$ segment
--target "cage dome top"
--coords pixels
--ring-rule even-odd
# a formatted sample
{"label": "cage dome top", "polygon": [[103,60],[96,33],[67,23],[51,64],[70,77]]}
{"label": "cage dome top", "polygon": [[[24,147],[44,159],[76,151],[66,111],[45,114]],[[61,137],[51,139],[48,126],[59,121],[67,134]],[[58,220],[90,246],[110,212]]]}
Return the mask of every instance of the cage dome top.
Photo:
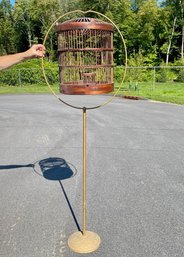
{"label": "cage dome top", "polygon": [[85,29],[91,29],[100,30],[109,31],[113,31],[113,26],[111,23],[105,22],[101,20],[93,18],[85,17],[79,17],[81,18],[77,18],[66,21],[62,23],[58,23],[56,24],[56,28],[57,32],[70,30]]}

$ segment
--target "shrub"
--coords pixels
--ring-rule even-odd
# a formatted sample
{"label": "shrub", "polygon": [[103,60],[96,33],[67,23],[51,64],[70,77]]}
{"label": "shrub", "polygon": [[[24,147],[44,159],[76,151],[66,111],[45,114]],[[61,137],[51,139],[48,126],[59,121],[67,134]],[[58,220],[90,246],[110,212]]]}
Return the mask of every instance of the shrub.
{"label": "shrub", "polygon": [[175,80],[175,81],[180,82],[184,82],[184,69],[180,69],[180,70],[176,79]]}
{"label": "shrub", "polygon": [[174,72],[175,71],[170,70],[172,69],[166,68],[161,68],[158,70],[156,70],[156,81],[159,82],[173,82],[176,76]]}
{"label": "shrub", "polygon": [[120,83],[121,82],[123,78],[124,68],[123,66],[116,66],[114,69],[114,78],[115,82]]}
{"label": "shrub", "polygon": [[[1,72],[0,81],[0,85],[4,85],[4,84],[8,85],[17,86],[25,84],[34,84],[45,83],[45,81],[43,77],[42,69],[41,68],[41,64],[40,60],[35,59],[35,60],[26,61],[26,62],[16,65],[9,69]],[[46,61],[45,60],[45,65],[44,63],[46,75],[49,83],[52,84],[58,81],[59,81],[58,76],[58,66],[54,63],[50,63]]]}
{"label": "shrub", "polygon": [[0,81],[0,85],[7,84],[5,85],[10,85],[14,86],[19,84],[19,75],[17,71],[16,70],[12,70],[13,69],[9,70],[6,70],[1,72]]}

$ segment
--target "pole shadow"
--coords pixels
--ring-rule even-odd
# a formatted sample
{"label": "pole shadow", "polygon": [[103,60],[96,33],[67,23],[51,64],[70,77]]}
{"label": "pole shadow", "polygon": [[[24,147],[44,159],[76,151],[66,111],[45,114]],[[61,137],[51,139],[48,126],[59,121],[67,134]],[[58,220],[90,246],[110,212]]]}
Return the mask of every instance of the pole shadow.
{"label": "pole shadow", "polygon": [[73,177],[76,173],[76,168],[75,170],[75,174],[73,171],[70,167],[69,165],[64,159],[56,157],[49,157],[51,158],[44,159],[38,162],[39,166],[44,178],[50,180],[58,180],[63,193],[75,223],[78,230],[78,231],[82,232],[70,202],[64,187],[62,182],[60,181]]}
{"label": "pole shadow", "polygon": [[[65,189],[63,185],[62,180],[65,180],[71,178],[75,176],[77,172],[77,169],[71,164],[67,163],[64,159],[57,157],[51,157],[38,161],[33,164],[19,165],[0,165],[0,170],[7,170],[21,168],[33,168],[34,172],[48,180],[58,181],[67,203],[75,223],[78,230],[78,231],[82,232],[70,202]],[[70,166],[72,166],[73,170],[72,170]]]}
{"label": "pole shadow", "polygon": [[29,167],[34,168],[34,164],[28,164],[26,165],[0,165],[0,170],[12,169],[21,168],[28,168]]}

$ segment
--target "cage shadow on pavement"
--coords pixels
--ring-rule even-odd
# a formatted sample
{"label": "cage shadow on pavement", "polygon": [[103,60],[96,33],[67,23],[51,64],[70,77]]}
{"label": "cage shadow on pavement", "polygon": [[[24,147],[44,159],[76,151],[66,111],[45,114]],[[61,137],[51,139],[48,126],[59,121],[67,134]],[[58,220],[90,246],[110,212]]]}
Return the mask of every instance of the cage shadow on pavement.
{"label": "cage shadow on pavement", "polygon": [[[72,165],[73,169],[74,167],[74,173],[73,171],[70,167],[68,163],[63,159],[58,157],[49,157],[38,162],[39,166],[44,178],[50,180],[54,180],[59,181],[60,186],[64,195],[64,196],[69,208],[75,223],[78,230],[79,231],[81,232],[81,230],[75,214],[72,207],[64,187],[62,182],[60,181],[67,179],[68,179],[76,175],[77,171],[75,167]],[[37,172],[35,168],[34,166],[34,170]]]}
{"label": "cage shadow on pavement", "polygon": [[50,157],[36,162],[32,164],[16,164],[0,165],[0,170],[9,170],[21,168],[33,168],[34,172],[40,176],[44,177],[45,179],[54,181],[58,181],[67,203],[71,213],[74,221],[79,232],[80,231],[81,231],[80,227],[68,197],[65,189],[63,185],[62,180],[65,180],[71,178],[75,176],[77,172],[77,170],[74,165],[67,163],[63,158],[57,157]]}
{"label": "cage shadow on pavement", "polygon": [[72,177],[76,174],[76,168],[74,173],[72,169],[71,169],[69,165],[64,159],[57,157],[51,157],[41,160],[38,162],[39,166],[44,178],[50,180],[63,180],[68,179]]}

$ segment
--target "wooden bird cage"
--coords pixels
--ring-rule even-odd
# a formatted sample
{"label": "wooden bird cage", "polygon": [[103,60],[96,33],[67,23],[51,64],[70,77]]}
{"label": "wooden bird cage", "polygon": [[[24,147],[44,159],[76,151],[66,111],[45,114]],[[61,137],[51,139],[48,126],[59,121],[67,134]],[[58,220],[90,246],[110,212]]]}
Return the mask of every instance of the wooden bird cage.
{"label": "wooden bird cage", "polygon": [[60,81],[60,92],[66,94],[99,94],[111,92],[114,88],[113,79],[113,26],[109,23],[93,18],[82,17],[74,19],[61,23],[57,23],[56,28],[58,35],[58,50]]}

